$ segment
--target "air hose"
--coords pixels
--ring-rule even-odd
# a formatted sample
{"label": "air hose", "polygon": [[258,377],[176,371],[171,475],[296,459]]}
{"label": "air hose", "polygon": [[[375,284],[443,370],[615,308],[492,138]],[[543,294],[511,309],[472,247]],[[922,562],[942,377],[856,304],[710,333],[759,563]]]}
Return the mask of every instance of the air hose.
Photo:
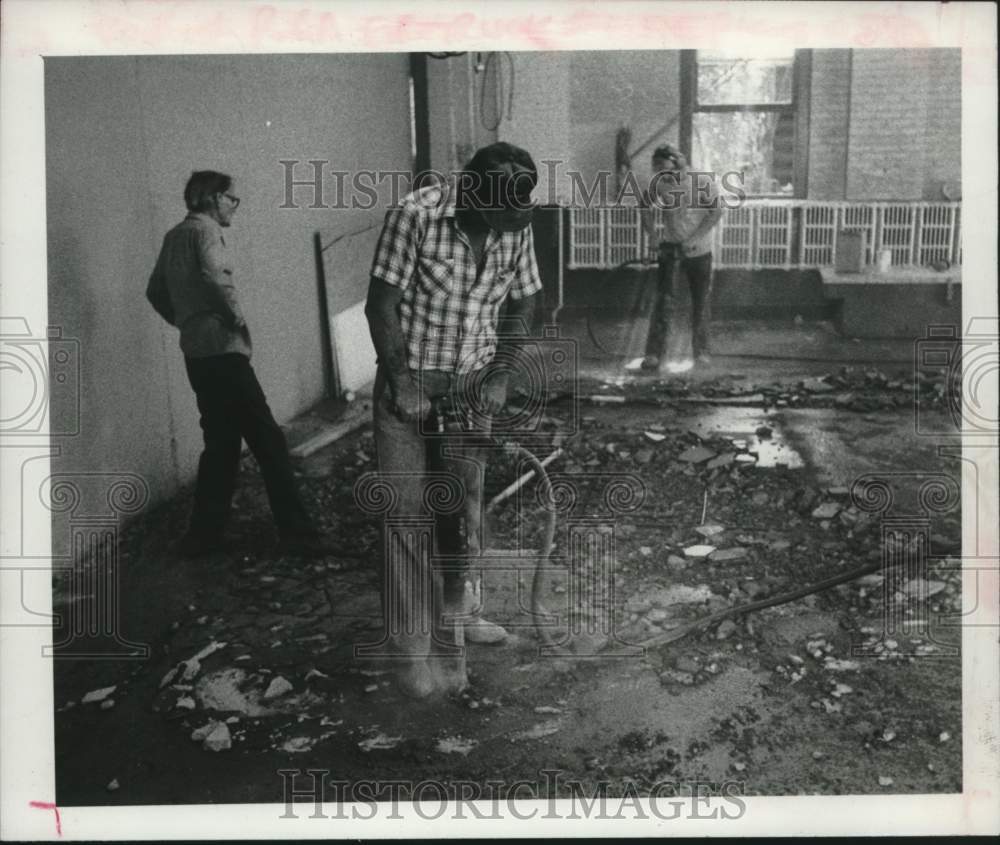
{"label": "air hose", "polygon": [[493,441],[498,445],[524,459],[534,470],[541,486],[542,499],[546,504],[547,516],[540,556],[536,564],[532,581],[530,607],[537,636],[549,654],[571,656],[568,651],[554,642],[543,621],[548,616],[541,599],[547,584],[547,571],[553,549],[556,525],[556,510],[554,506],[551,481],[541,460],[526,448],[511,440],[497,437]]}

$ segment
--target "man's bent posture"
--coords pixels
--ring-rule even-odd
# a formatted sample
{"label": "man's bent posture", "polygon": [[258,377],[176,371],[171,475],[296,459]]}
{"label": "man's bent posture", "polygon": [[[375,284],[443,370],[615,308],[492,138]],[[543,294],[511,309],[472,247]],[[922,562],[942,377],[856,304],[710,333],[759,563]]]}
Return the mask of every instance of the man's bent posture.
{"label": "man's bent posture", "polygon": [[485,436],[490,432],[490,417],[505,405],[508,377],[495,369],[498,322],[502,306],[511,322],[530,327],[535,298],[541,287],[533,246],[531,193],[538,179],[535,166],[528,152],[503,142],[479,149],[454,185],[418,189],[388,213],[375,255],[366,310],[378,359],[374,398],[374,424],[379,471],[399,496],[391,515],[395,519],[428,515],[424,500],[429,473],[444,473],[458,485],[463,500],[455,512],[436,520],[437,553],[449,562],[447,571],[432,572],[430,554],[401,539],[384,550],[383,608],[390,631],[389,647],[402,661],[399,683],[410,694],[423,697],[434,691],[458,691],[467,684],[463,642],[503,640],[503,629],[476,616],[476,594],[468,574],[468,560],[480,554],[485,443],[472,443],[468,436],[427,434],[436,407],[448,401]]}

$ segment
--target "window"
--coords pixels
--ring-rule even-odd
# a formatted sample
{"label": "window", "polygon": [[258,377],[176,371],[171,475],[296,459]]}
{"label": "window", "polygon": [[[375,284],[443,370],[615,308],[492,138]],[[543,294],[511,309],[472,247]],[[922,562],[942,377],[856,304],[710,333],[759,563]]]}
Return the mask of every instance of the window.
{"label": "window", "polygon": [[808,87],[808,51],[740,52],[699,50],[683,52],[682,61],[682,141],[691,154],[691,167],[696,170],[709,170],[721,174],[735,171],[743,173],[743,185],[748,195],[786,197],[805,196],[806,98]]}

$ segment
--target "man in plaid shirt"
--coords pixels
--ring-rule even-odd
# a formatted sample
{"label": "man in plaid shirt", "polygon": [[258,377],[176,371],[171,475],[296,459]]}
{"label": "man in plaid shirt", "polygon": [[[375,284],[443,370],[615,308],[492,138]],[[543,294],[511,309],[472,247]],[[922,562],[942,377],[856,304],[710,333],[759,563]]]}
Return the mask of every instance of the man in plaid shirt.
{"label": "man in plaid shirt", "polygon": [[[426,516],[428,474],[445,473],[459,484],[462,501],[454,514],[437,517],[437,552],[456,565],[439,579],[432,577],[429,558],[412,547],[385,551],[383,602],[393,655],[405,658],[399,678],[402,689],[419,698],[435,691],[457,692],[467,684],[463,642],[499,642],[507,635],[501,627],[478,617],[478,589],[468,576],[468,559],[480,554],[485,447],[464,436],[427,436],[433,409],[449,399],[480,433],[489,434],[490,418],[506,404],[507,375],[496,362],[500,314],[526,334],[541,285],[533,246],[531,193],[537,182],[537,171],[529,153],[508,143],[495,143],[479,150],[453,185],[434,185],[414,191],[388,212],[373,263],[366,312],[379,361],[372,404],[379,469],[398,495],[391,518]],[[465,618],[443,624],[436,591],[446,614]]]}

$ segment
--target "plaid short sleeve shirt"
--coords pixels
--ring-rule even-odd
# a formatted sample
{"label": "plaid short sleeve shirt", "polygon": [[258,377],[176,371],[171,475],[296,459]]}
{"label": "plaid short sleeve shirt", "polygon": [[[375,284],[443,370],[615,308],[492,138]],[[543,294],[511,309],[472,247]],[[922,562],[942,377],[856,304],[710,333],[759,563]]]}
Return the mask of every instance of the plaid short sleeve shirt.
{"label": "plaid short sleeve shirt", "polygon": [[536,294],[542,287],[535,256],[531,226],[514,233],[488,233],[482,270],[477,272],[476,259],[468,240],[456,225],[454,193],[436,185],[415,191],[387,213],[374,258],[371,276],[401,289],[400,319],[410,368],[465,373],[480,369],[492,361],[497,348],[497,329],[500,307],[508,296],[517,299]]}

